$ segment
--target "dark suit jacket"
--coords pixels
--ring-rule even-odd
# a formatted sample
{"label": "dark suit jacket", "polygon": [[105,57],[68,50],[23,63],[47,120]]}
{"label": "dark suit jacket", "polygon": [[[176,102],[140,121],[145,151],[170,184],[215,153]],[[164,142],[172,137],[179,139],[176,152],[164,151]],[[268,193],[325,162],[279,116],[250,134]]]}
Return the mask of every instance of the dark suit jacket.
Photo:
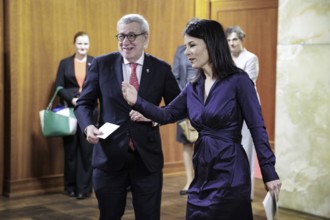
{"label": "dark suit jacket", "polygon": [[[122,94],[121,85],[123,78],[123,73],[122,69],[123,59],[119,52],[103,55],[105,56],[96,57],[93,61],[85,82],[82,93],[78,101],[75,109],[75,113],[81,128],[84,129],[89,125],[93,124],[90,116],[92,105],[98,98],[100,102],[100,113],[99,124],[102,125],[106,122],[114,123],[121,126],[117,130],[106,139],[100,139],[99,143],[94,146],[93,161],[93,166],[105,170],[118,170],[123,167],[127,155],[129,138],[131,137],[139,154],[147,168],[150,172],[159,171],[163,166],[163,156],[160,135],[158,126],[152,127],[152,122],[134,122],[130,120],[129,114],[131,108],[124,99]],[[142,97],[155,105],[159,105],[163,97],[166,105],[179,94],[180,90],[176,81],[171,71],[170,65],[146,53],[145,56],[138,94]]]}
{"label": "dark suit jacket", "polygon": [[[55,87],[60,86],[61,86],[65,89],[60,90],[59,95],[61,98],[61,103],[64,104],[64,100],[69,107],[73,107],[72,103],[71,102],[73,98],[78,97],[79,97],[79,86],[75,76],[74,63],[74,55],[70,56],[61,60],[59,65],[56,79],[55,83]],[[87,59],[86,72],[86,76],[88,73],[88,69],[91,64],[93,57],[88,55]]]}

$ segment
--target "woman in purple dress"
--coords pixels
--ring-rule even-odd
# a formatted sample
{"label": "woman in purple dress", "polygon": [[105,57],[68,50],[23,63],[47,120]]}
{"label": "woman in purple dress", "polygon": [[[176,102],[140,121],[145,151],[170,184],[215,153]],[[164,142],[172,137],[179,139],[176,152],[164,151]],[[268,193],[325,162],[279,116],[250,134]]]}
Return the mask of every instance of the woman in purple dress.
{"label": "woman in purple dress", "polygon": [[[247,74],[242,70],[236,67],[232,59],[226,37],[221,24],[212,20],[199,20],[188,25],[184,33],[185,53],[194,68],[199,70],[195,80],[186,86],[180,95],[164,108],[159,108],[142,99],[131,85],[123,82],[122,89],[124,97],[131,106],[151,119],[162,124],[170,123],[188,117],[193,125],[199,132],[199,137],[195,144],[193,161],[195,176],[188,191],[188,195],[186,219],[191,220],[210,219],[236,220],[240,219],[248,220],[253,218],[250,196],[251,190],[250,169],[247,156],[241,144],[241,132],[243,121],[245,120],[251,132],[255,146],[262,174],[266,189],[270,191],[274,198],[278,199],[281,182],[275,170],[275,157],[270,147],[267,133],[265,128],[260,106],[254,85]],[[132,114],[131,120],[136,120]]]}

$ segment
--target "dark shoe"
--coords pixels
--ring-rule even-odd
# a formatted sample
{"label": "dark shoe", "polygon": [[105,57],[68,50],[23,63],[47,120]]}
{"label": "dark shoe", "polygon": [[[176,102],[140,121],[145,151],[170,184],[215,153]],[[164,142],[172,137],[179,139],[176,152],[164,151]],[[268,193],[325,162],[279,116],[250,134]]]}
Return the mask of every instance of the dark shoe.
{"label": "dark shoe", "polygon": [[188,194],[188,190],[180,190],[179,194],[182,195],[187,195]]}
{"label": "dark shoe", "polygon": [[79,200],[85,199],[86,198],[90,196],[89,194],[79,193],[78,194],[76,198]]}
{"label": "dark shoe", "polygon": [[70,197],[75,197],[75,192],[71,191],[65,191],[65,194],[69,196]]}

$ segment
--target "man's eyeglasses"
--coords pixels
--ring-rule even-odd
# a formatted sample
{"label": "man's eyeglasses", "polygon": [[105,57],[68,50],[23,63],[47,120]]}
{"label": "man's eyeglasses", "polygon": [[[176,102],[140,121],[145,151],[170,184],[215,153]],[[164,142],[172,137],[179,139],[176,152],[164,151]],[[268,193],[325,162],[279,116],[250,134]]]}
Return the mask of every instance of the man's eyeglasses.
{"label": "man's eyeglasses", "polygon": [[118,41],[123,42],[126,37],[127,37],[127,39],[131,42],[135,41],[136,37],[142,35],[146,34],[147,33],[143,32],[139,34],[130,33],[126,35],[127,34],[117,34],[116,37]]}

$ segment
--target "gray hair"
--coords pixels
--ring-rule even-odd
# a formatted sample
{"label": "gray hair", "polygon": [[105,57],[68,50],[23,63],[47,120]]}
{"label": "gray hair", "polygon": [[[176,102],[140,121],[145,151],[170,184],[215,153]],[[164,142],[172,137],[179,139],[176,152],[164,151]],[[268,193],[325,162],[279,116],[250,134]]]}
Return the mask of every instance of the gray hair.
{"label": "gray hair", "polygon": [[117,29],[120,25],[125,24],[129,24],[135,22],[139,24],[142,32],[149,33],[150,29],[149,30],[149,25],[147,21],[142,15],[136,14],[127,14],[120,18],[118,22],[117,23]]}
{"label": "gray hair", "polygon": [[235,26],[231,26],[227,28],[225,32],[227,38],[231,33],[236,33],[239,39],[242,40],[246,37],[244,36],[246,36],[244,31],[239,27],[241,26],[236,25]]}

